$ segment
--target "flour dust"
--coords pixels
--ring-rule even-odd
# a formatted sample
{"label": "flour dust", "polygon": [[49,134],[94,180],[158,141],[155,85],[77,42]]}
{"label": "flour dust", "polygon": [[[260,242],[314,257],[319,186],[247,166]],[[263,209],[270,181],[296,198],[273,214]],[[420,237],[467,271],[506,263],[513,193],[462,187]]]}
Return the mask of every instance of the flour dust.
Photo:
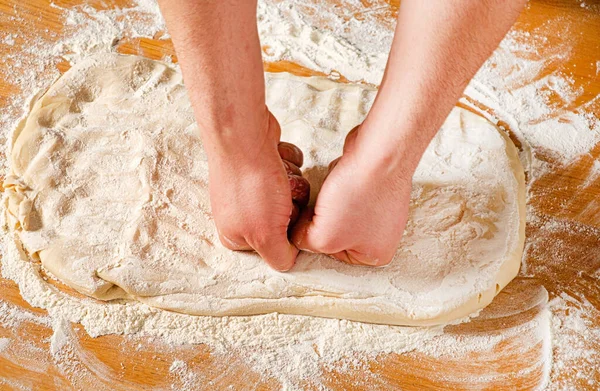
{"label": "flour dust", "polygon": [[[307,379],[317,387],[325,388],[318,378],[328,367],[342,372],[359,369],[368,374],[365,360],[389,353],[416,351],[430,352],[457,349],[462,343],[445,335],[441,329],[422,329],[369,325],[345,321],[272,314],[249,318],[223,318],[193,317],[161,311],[139,304],[112,303],[107,305],[63,294],[43,278],[39,266],[19,261],[14,248],[4,248],[1,275],[18,283],[24,299],[34,306],[47,309],[48,315],[38,315],[0,300],[0,326],[15,330],[30,322],[54,330],[47,349],[21,343],[19,357],[11,353],[13,340],[0,339],[0,355],[10,354],[21,364],[34,370],[45,362],[53,362],[72,384],[85,386],[89,380],[84,369],[95,366],[82,359],[71,322],[80,323],[92,337],[113,333],[152,338],[174,346],[190,343],[205,343],[215,355],[226,360],[230,351],[262,378],[276,380],[289,389],[298,388]],[[539,75],[545,63],[570,55],[571,45],[567,41],[550,53],[542,51],[546,44],[543,38],[513,29],[467,88],[463,104],[477,102],[487,107],[489,119],[507,125],[523,144],[523,157],[532,181],[547,170],[547,163],[535,159],[539,151],[549,154],[561,164],[566,164],[585,153],[600,140],[600,121],[589,109],[590,102],[576,110],[557,110],[555,101],[574,102],[584,93],[570,74]],[[154,0],[138,0],[128,9],[95,8],[89,5],[63,6],[53,3],[64,29],[39,32],[22,15],[23,9],[18,5],[0,16],[1,21],[16,28],[0,32],[0,47],[10,54],[0,59],[4,79],[16,92],[13,97],[0,103],[0,142],[4,145],[10,132],[27,112],[29,102],[59,76],[58,68],[67,66],[95,53],[115,51],[123,38],[167,39],[166,27]],[[392,8],[384,1],[375,1],[367,11],[359,2],[349,1],[337,7],[324,6],[318,1],[280,0],[261,0],[258,9],[259,31],[266,61],[288,60],[331,76],[378,85],[382,77],[393,34]],[[598,329],[593,329],[588,318],[593,306],[576,302],[571,297],[562,295],[551,301],[553,342],[554,348],[551,389],[568,389],[573,383],[560,372],[582,358],[590,368],[581,372],[581,381],[592,382],[591,387],[597,386],[590,374],[597,369],[597,352],[588,350],[581,341],[600,340]],[[179,379],[183,389],[194,389],[200,379],[185,361],[175,359],[166,367],[170,375]],[[464,348],[484,351],[498,342],[481,340],[479,344]],[[549,28],[568,29],[568,21],[549,21]],[[377,384],[377,378],[366,376],[367,381]],[[595,7],[581,1],[581,8]],[[532,81],[519,86],[524,78]],[[6,165],[6,158],[1,154],[2,165]]]}

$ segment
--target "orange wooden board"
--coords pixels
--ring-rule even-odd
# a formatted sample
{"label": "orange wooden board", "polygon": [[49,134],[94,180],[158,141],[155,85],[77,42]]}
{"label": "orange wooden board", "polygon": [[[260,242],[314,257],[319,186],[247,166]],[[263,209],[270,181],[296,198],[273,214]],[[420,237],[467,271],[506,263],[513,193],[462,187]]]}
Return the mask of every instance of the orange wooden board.
{"label": "orange wooden board", "polygon": [[[322,383],[332,389],[395,389],[412,390],[435,389],[536,389],[552,364],[546,360],[551,336],[540,332],[546,329],[546,289],[551,299],[564,293],[571,297],[564,308],[555,309],[555,315],[565,316],[586,306],[588,327],[600,328],[600,200],[600,177],[594,177],[592,168],[600,156],[600,145],[566,166],[553,159],[552,151],[537,151],[537,157],[547,162],[552,169],[530,187],[529,209],[533,216],[528,223],[525,261],[528,277],[520,277],[508,286],[482,315],[471,323],[446,328],[447,337],[468,347],[479,337],[503,336],[502,341],[487,351],[465,349],[462,353],[432,355],[423,353],[392,354],[367,362],[368,371],[324,372]],[[159,341],[113,335],[90,338],[79,324],[71,324],[69,338],[78,346],[69,357],[69,362],[55,362],[49,351],[52,329],[45,311],[33,308],[23,301],[13,281],[0,279],[0,338],[9,338],[8,348],[0,349],[0,389],[68,390],[73,389],[179,389],[189,385],[190,375],[199,382],[198,389],[279,389],[278,382],[251,372],[243,361],[234,357],[224,362],[212,355],[208,347],[195,345],[171,346]],[[539,55],[544,56],[567,40],[571,48],[570,55],[545,63],[543,74],[559,71],[572,75],[576,88],[582,87],[583,92],[574,103],[565,104],[556,99],[556,110],[586,110],[600,115],[600,80],[596,61],[600,60],[600,15],[582,7],[579,1],[553,0],[533,0],[519,19],[518,28],[548,38],[548,45]],[[19,31],[18,41],[24,42],[37,36],[52,43],[64,28],[59,10],[43,0],[0,0],[0,31]],[[600,360],[600,353],[588,357],[575,358],[551,378],[558,384],[578,390],[594,390],[600,388],[600,374],[585,372],[589,360]],[[166,55],[177,61],[170,40],[139,38],[122,40],[115,43],[117,51],[161,60]],[[0,44],[5,77],[0,79],[0,108],[8,107],[12,96],[21,93],[12,68],[9,74],[5,67],[14,66],[10,56],[19,47]],[[354,5],[357,18],[362,13],[377,9],[382,18],[391,21],[397,12],[398,2],[366,0]],[[265,63],[266,70],[275,72],[284,71],[306,76],[319,74],[292,62]],[[85,3],[103,9],[130,4],[126,1],[55,0],[63,8]],[[574,331],[572,337],[577,348],[600,352],[600,338],[584,338],[583,332]],[[546,22],[556,18],[572,22],[575,27],[558,35]],[[175,357],[186,362],[188,377],[169,371]],[[13,309],[32,316],[18,322],[7,320]],[[57,66],[60,71],[65,71],[69,65],[65,61]],[[328,0],[331,4],[344,5],[340,0]],[[40,65],[23,63],[23,67]]]}

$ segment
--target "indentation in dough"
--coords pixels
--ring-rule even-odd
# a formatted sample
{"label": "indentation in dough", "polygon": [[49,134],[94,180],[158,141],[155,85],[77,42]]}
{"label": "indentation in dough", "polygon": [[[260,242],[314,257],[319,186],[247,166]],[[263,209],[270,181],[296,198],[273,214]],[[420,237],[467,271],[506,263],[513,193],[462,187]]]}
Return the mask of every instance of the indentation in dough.
{"label": "indentation in dough", "polygon": [[41,106],[37,114],[37,121],[40,126],[46,128],[53,128],[59,120],[63,118],[66,113],[67,115],[70,104],[70,99],[63,95],[58,95],[50,97],[43,97],[39,102]]}
{"label": "indentation in dough", "polygon": [[76,114],[81,113],[84,107],[88,104],[92,102],[96,99],[96,94],[93,88],[84,85],[74,92],[69,111]]}

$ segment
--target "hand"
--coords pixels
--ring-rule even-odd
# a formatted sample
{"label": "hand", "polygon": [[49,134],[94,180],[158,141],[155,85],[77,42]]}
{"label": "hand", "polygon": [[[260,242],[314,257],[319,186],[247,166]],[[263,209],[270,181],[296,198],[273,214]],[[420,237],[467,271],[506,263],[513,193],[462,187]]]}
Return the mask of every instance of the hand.
{"label": "hand", "polygon": [[296,219],[300,209],[308,203],[310,188],[307,180],[301,176],[300,168],[303,159],[301,151],[292,144],[279,142],[280,134],[280,127],[276,119],[265,108],[264,130],[258,133],[264,135],[262,139],[244,143],[234,149],[221,150],[218,146],[208,146],[207,151],[209,158],[209,184],[212,209],[221,242],[228,248],[234,250],[255,250],[274,269],[282,271],[289,270],[294,264],[298,251],[288,240],[287,232],[290,221]]}
{"label": "hand", "polygon": [[375,266],[382,266],[388,264],[394,256],[406,225],[411,188],[412,170],[394,168],[384,159],[378,160],[377,154],[369,154],[359,148],[358,137],[363,130],[358,126],[347,135],[343,156],[330,164],[330,171],[319,193],[313,213],[308,209],[301,216],[293,231],[292,240],[299,249],[328,254],[340,260],[351,264]]}
{"label": "hand", "polygon": [[342,158],[333,167],[318,196],[313,217],[307,211],[297,223],[291,239],[301,249],[330,254],[343,261],[356,264],[384,265],[391,260],[402,236],[407,218],[412,176],[422,154],[475,73],[496,47],[515,20],[526,2],[522,0],[454,1],[403,1],[398,14],[398,21],[386,70],[375,101],[362,127],[348,137]]}

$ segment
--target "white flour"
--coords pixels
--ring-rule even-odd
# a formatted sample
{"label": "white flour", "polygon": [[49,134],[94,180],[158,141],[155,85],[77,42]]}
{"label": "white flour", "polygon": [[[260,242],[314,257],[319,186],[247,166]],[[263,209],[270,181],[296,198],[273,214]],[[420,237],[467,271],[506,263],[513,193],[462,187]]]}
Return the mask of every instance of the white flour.
{"label": "white flour", "polygon": [[[324,7],[317,1],[285,1],[265,1],[259,2],[258,12],[259,30],[265,61],[291,60],[311,69],[328,74],[337,71],[350,80],[365,82],[378,85],[383,75],[393,36],[391,23],[386,24],[377,20],[377,15],[389,12],[389,7],[383,4],[379,7],[375,6],[360,19],[353,17],[360,9],[365,10],[357,1],[342,7]],[[315,28],[316,25],[327,26],[328,30]]]}
{"label": "white flour", "polygon": [[10,339],[8,338],[0,338],[0,352],[1,352],[6,349],[6,348],[10,343]]}
{"label": "white flour", "polygon": [[[489,107],[494,112],[491,119],[505,121],[517,135],[534,149],[542,148],[550,150],[566,161],[586,152],[590,147],[600,140],[600,123],[597,117],[584,112],[585,106],[575,113],[569,110],[558,109],[550,100],[560,98],[564,106],[572,102],[582,94],[584,90],[572,88],[573,78],[559,72],[539,77],[545,63],[568,58],[571,48],[571,42],[563,41],[540,54],[539,49],[546,44],[543,36],[534,36],[527,32],[512,30],[466,89],[465,95]],[[269,61],[293,60],[309,68],[328,74],[335,70],[351,81],[362,81],[378,85],[383,75],[393,35],[393,25],[378,18],[391,12],[382,0],[380,8],[373,4],[373,11],[362,14],[360,20],[352,17],[360,6],[349,6],[343,11],[322,7],[315,1],[282,0],[274,2],[276,7],[265,1],[259,7],[259,29],[263,46],[269,46],[264,58]],[[570,28],[567,20],[548,21],[544,31],[551,29],[559,36]],[[314,27],[326,25],[331,31]],[[523,80],[535,80],[524,85]]]}
{"label": "white flour", "polygon": [[[61,56],[73,64],[79,61],[90,53],[105,51],[109,50],[118,43],[121,38],[153,37],[166,29],[165,24],[156,2],[150,1],[140,1],[134,7],[125,9],[109,9],[99,12],[94,8],[84,3],[78,6],[64,9],[65,14],[64,24],[67,29],[72,29],[77,32],[76,36],[59,42],[53,47],[52,55]],[[166,39],[169,35],[163,34],[160,39]],[[53,4],[55,8],[63,9]],[[80,29],[83,24],[86,28]]]}
{"label": "white flour", "polygon": [[553,391],[592,389],[597,389],[600,372],[600,349],[589,346],[591,341],[600,341],[600,329],[592,327],[593,315],[599,313],[586,299],[582,302],[564,293],[559,297],[557,297],[550,302],[550,308],[554,316],[552,322],[552,331],[555,361],[548,390]]}
{"label": "white flour", "polygon": [[[538,77],[546,62],[553,61],[569,56],[569,49],[558,47],[552,54],[545,56],[541,60],[537,48],[540,44],[528,33],[512,31],[470,84],[465,93],[469,97],[493,109],[493,118],[502,120],[534,151],[543,151],[566,163],[586,152],[600,140],[600,123],[597,117],[585,111],[585,106],[576,111],[563,109],[582,95],[583,88],[573,88],[573,78],[559,73]],[[530,59],[516,57],[511,52],[526,53]],[[558,98],[562,101],[560,107],[554,100]],[[523,85],[524,80],[533,80]]]}
{"label": "white flour", "polygon": [[[0,300],[0,325],[15,329],[24,321],[35,321],[55,329],[51,342],[51,351],[57,364],[70,380],[81,385],[85,376],[77,359],[77,346],[68,321],[81,323],[92,337],[108,333],[134,333],[158,337],[174,344],[194,342],[208,344],[217,355],[235,351],[251,368],[267,377],[275,377],[290,387],[297,386],[302,378],[318,381],[323,366],[346,370],[365,365],[364,358],[392,352],[399,353],[416,349],[428,353],[466,349],[483,352],[492,349],[498,341],[498,337],[482,338],[468,346],[438,329],[427,330],[367,325],[344,321],[307,318],[272,314],[253,318],[196,318],[157,310],[141,305],[100,304],[60,293],[41,278],[36,265],[19,261],[9,253],[16,249],[6,249],[2,261],[2,275],[17,282],[24,298],[34,306],[48,309],[49,317],[36,316]],[[492,109],[492,119],[504,121],[533,151],[550,152],[560,163],[566,163],[586,152],[599,140],[600,127],[598,118],[581,106],[575,113],[557,108],[556,99],[562,101],[561,108],[578,98],[583,91],[573,88],[573,78],[559,73],[537,77],[544,63],[569,55],[570,49],[568,42],[549,53],[539,54],[544,42],[523,32],[513,31],[479,73],[465,94]],[[316,1],[282,0],[263,0],[259,6],[259,28],[266,60],[289,59],[317,71],[375,84],[381,80],[392,35],[393,23],[379,21],[377,16],[391,13],[388,4],[379,0],[367,13],[357,1],[343,9],[330,10]],[[0,60],[7,82],[17,87],[20,92],[9,102],[3,102],[0,114],[0,142],[4,143],[9,130],[15,127],[32,95],[47,87],[58,75],[55,66],[64,58],[74,62],[93,53],[113,51],[124,37],[159,37],[165,27],[154,0],[140,0],[135,8],[116,10],[98,10],[86,5],[59,10],[66,26],[63,32],[48,32],[42,37],[20,16],[17,6],[6,22],[18,27],[13,31],[0,33],[0,44],[10,48],[11,53]],[[598,330],[590,329],[584,310],[566,313],[564,303],[571,299],[564,297],[552,301],[554,345],[553,389],[568,389],[572,384],[556,375],[564,368],[588,359],[590,371],[582,371],[586,381],[599,361],[596,352],[583,350],[579,345],[583,339],[599,339]],[[195,389],[196,379],[184,361],[175,360],[170,367],[171,375],[179,377],[187,389]],[[568,21],[548,21],[547,28],[568,30]],[[536,332],[545,330],[543,315],[534,325]],[[516,89],[514,84],[533,77],[536,81]],[[12,345],[0,339],[0,350],[9,351]],[[528,54],[526,59],[511,54],[515,49]],[[542,164],[533,160],[532,171]],[[537,337],[543,340],[549,336],[543,332]]]}

